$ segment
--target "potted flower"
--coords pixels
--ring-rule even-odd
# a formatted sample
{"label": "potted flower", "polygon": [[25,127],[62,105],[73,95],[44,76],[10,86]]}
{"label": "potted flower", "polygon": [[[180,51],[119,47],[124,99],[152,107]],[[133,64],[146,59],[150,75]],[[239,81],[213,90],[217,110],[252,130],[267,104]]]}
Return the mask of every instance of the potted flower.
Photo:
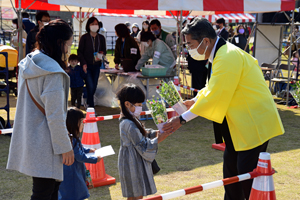
{"label": "potted flower", "polygon": [[158,128],[161,133],[163,132],[162,129],[163,125],[167,122],[168,119],[166,110],[164,101],[160,101],[159,99],[155,100],[154,99],[150,100],[147,100],[146,104],[149,110],[151,110],[151,115],[154,121],[154,122]]}
{"label": "potted flower", "polygon": [[170,106],[180,115],[186,111],[187,109],[185,105],[184,106],[183,101],[174,84],[171,80],[167,83],[163,81],[162,81],[160,85],[158,86],[156,91],[169,105]]}
{"label": "potted flower", "polygon": [[297,103],[299,107],[300,103],[300,81],[298,82],[294,82],[296,83],[292,85],[292,90],[290,92]]}

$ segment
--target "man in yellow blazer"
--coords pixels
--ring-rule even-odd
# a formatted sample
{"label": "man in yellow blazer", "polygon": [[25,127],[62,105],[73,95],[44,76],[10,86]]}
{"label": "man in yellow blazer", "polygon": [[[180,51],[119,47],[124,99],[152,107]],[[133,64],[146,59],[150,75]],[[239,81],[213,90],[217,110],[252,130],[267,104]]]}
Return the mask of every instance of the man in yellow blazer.
{"label": "man in yellow blazer", "polygon": [[[185,105],[190,109],[178,117],[174,117],[165,125],[163,130],[170,134],[177,130],[182,125],[198,116],[206,118],[213,121],[215,135],[217,143],[225,142],[226,146],[223,158],[223,176],[226,178],[252,171],[255,169],[258,161],[259,153],[266,151],[269,140],[274,137],[284,133],[284,129],[272,96],[263,77],[261,70],[256,59],[244,51],[220,38],[216,36],[215,32],[209,21],[203,18],[196,18],[193,22],[187,25],[186,28],[182,31],[185,37],[189,53],[195,60],[203,60],[208,59],[212,64],[208,71],[209,75],[209,81],[205,88],[198,92],[197,96],[191,100],[185,101]],[[248,180],[226,186],[224,200],[249,199],[252,184],[252,180]]]}

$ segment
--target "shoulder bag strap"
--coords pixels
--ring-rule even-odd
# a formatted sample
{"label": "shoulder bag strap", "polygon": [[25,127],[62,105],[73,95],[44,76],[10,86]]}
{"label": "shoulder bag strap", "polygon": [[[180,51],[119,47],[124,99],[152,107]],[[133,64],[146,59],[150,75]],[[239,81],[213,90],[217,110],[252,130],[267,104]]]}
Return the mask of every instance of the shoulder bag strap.
{"label": "shoulder bag strap", "polygon": [[32,100],[39,110],[45,115],[47,115],[45,113],[45,109],[40,105],[38,103],[34,98],[31,93],[28,86],[27,81],[27,79],[25,79],[26,86],[30,96]]}

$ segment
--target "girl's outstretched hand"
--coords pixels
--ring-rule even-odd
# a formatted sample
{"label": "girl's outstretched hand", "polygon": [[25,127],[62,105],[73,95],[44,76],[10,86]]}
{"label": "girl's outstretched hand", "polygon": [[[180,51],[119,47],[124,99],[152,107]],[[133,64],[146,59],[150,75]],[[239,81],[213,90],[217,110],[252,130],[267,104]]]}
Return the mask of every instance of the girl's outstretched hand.
{"label": "girl's outstretched hand", "polygon": [[89,150],[89,153],[94,153],[96,149],[92,148]]}
{"label": "girl's outstretched hand", "polygon": [[99,161],[103,158],[100,156],[97,157],[97,162],[101,162]]}
{"label": "girl's outstretched hand", "polygon": [[157,131],[158,143],[162,142],[164,140],[168,137],[168,134],[164,132],[162,133],[159,131]]}

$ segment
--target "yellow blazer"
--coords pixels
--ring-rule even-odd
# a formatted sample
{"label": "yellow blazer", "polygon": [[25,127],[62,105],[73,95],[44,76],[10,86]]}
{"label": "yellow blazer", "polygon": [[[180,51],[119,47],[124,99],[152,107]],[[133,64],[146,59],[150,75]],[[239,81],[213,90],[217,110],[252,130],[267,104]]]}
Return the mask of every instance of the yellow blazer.
{"label": "yellow blazer", "polygon": [[247,53],[232,44],[228,43],[218,49],[212,64],[212,74],[207,86],[197,93],[198,99],[189,111],[195,114],[221,124],[225,116],[227,120],[234,147],[236,151],[242,151],[254,148],[262,144],[268,140],[285,132],[279,115],[272,96],[266,84],[261,70],[256,59]]}

